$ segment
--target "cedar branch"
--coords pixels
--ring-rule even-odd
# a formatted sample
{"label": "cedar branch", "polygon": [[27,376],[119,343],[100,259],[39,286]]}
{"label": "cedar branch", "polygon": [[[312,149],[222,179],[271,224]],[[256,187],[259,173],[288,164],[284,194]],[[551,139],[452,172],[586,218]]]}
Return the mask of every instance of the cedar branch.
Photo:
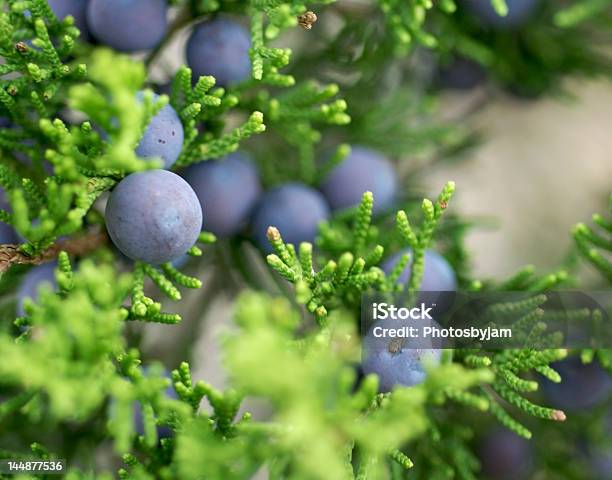
{"label": "cedar branch", "polygon": [[0,245],[0,275],[9,270],[11,266],[18,264],[27,265],[39,265],[52,260],[58,256],[61,251],[65,251],[71,255],[82,255],[94,250],[107,243],[108,239],[106,232],[102,231],[94,231],[79,237],[66,239],[59,241],[52,245],[39,255],[35,256],[30,256],[25,254],[19,250],[20,244],[4,244]]}

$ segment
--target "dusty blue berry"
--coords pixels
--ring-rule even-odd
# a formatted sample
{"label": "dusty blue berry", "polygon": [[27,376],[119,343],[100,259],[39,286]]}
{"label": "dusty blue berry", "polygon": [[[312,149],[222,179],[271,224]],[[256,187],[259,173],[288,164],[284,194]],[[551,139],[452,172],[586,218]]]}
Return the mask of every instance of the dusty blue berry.
{"label": "dusty blue berry", "polygon": [[174,260],[184,254],[196,241],[202,228],[202,211],[197,197],[188,183],[174,173],[164,170],[150,170],[129,175],[120,182],[111,193],[106,208],[106,226],[112,241],[123,254],[132,259],[154,264],[159,264]]}
{"label": "dusty blue berry", "polygon": [[47,263],[35,267],[28,271],[21,283],[17,293],[17,316],[24,316],[25,314],[24,307],[25,299],[29,298],[34,301],[36,301],[38,297],[38,291],[44,283],[54,288],[56,285],[55,272],[56,263]]}
{"label": "dusty blue berry", "polygon": [[612,393],[612,380],[607,372],[596,362],[585,364],[577,357],[572,357],[550,365],[558,372],[563,380],[559,383],[554,383],[547,380],[542,380],[542,390],[548,401],[554,406],[567,410],[581,410],[591,408],[609,398]]}
{"label": "dusty blue berry", "polygon": [[379,153],[367,148],[359,146],[353,146],[349,154],[329,175],[320,187],[333,210],[344,209],[358,205],[364,192],[371,191],[374,197],[374,213],[388,209],[396,195],[398,186],[397,175],[390,161]]}
{"label": "dusty blue berry", "polygon": [[202,162],[188,168],[183,176],[192,187],[199,199],[202,207],[206,212],[206,230],[211,232],[220,237],[230,236],[238,232],[247,219],[261,193],[261,186],[258,171],[245,153],[235,152],[222,159]]}
{"label": "dusty blue berry", "polygon": [[482,468],[485,478],[493,480],[526,480],[530,475],[533,464],[533,451],[530,443],[513,432],[506,429],[499,429],[487,435],[482,441],[478,452]]}
{"label": "dusty blue berry", "polygon": [[434,347],[432,342],[423,338],[397,338],[381,337],[381,332],[387,329],[393,329],[397,331],[398,327],[413,327],[421,331],[423,326],[440,327],[435,321],[427,319],[412,320],[395,319],[390,318],[383,320],[379,320],[370,327],[363,341],[362,368],[364,374],[376,374],[379,379],[379,391],[388,392],[392,390],[394,386],[412,386],[423,382],[426,377],[425,366],[429,363],[434,366],[439,363],[442,350]]}
{"label": "dusty blue berry", "polygon": [[480,64],[470,59],[463,57],[456,57],[448,64],[442,65],[437,72],[437,83],[443,88],[458,90],[470,90],[482,84],[486,78],[486,71]]}
{"label": "dusty blue berry", "polygon": [[119,51],[130,52],[135,52],[154,48],[162,39],[165,35],[167,30],[167,2],[163,0],[90,0],[87,9],[87,21],[91,34],[99,41]]}
{"label": "dusty blue berry", "polygon": [[[457,283],[455,274],[452,268],[445,258],[433,250],[426,250],[424,257],[424,270],[420,290],[436,292],[445,291],[457,291]],[[388,259],[382,265],[382,269],[389,275],[403,254],[411,254],[410,248],[399,252]],[[398,278],[399,283],[406,284],[410,278],[411,268],[410,261]]]}
{"label": "dusty blue berry", "polygon": [[7,116],[1,115],[0,116],[0,128],[7,128],[9,127],[11,123],[9,118]]}
{"label": "dusty blue berry", "polygon": [[501,29],[518,27],[524,24],[528,21],[539,4],[541,0],[506,0],[508,11],[507,15],[502,17],[496,12],[492,5],[491,0],[462,0],[462,5],[471,12],[484,24],[488,26]]}
{"label": "dusty blue berry", "polygon": [[313,242],[317,233],[319,223],[329,218],[329,208],[323,196],[317,191],[305,185],[298,183],[287,183],[265,193],[261,198],[256,207],[252,221],[252,227],[256,242],[266,251],[271,250],[266,234],[269,225],[278,228],[284,240],[297,246],[301,242]]}
{"label": "dusty blue berry", "polygon": [[48,0],[49,5],[60,21],[64,19],[66,16],[70,15],[74,17],[75,25],[81,32],[81,38],[85,40],[89,39],[89,34],[86,19],[86,15],[87,5],[89,0]]}
{"label": "dusty blue berry", "polygon": [[[163,159],[165,168],[168,169],[176,162],[181,152],[184,139],[184,130],[179,116],[171,105],[166,105],[153,117],[148,125],[138,146],[136,152],[139,157],[148,158],[158,157]],[[157,99],[159,95],[153,94],[153,102]],[[140,91],[137,98],[142,99],[143,94]]]}
{"label": "dusty blue berry", "polygon": [[218,85],[226,86],[240,82],[249,78],[251,70],[249,51],[251,44],[250,36],[247,30],[239,24],[228,19],[219,18],[199,24],[195,27],[187,44],[186,56],[188,65],[192,70],[195,78],[206,75],[214,76]]}

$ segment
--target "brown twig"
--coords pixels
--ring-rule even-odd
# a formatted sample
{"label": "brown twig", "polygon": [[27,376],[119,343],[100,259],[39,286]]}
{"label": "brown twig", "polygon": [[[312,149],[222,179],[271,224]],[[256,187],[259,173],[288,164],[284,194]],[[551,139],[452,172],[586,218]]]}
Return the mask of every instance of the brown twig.
{"label": "brown twig", "polygon": [[38,265],[55,259],[61,251],[65,251],[71,255],[83,255],[94,250],[107,243],[108,239],[106,232],[102,231],[95,231],[82,236],[59,241],[52,245],[39,255],[35,256],[29,256],[21,252],[18,244],[0,244],[0,274],[4,274],[12,266],[17,264],[28,265]]}

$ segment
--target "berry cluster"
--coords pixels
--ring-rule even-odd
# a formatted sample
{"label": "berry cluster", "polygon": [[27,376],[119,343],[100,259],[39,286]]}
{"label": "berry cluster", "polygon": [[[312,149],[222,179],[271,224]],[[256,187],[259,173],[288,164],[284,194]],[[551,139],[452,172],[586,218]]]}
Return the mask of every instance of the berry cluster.
{"label": "berry cluster", "polygon": [[285,183],[262,193],[259,175],[252,161],[243,153],[232,154],[223,159],[193,165],[184,172],[183,176],[195,191],[205,212],[205,228],[222,238],[238,233],[249,217],[252,236],[257,244],[265,251],[270,250],[266,232],[271,225],[278,228],[286,241],[295,245],[304,242],[314,242],[319,224],[330,217],[330,212],[356,206],[365,191],[372,191],[376,200],[374,211],[379,212],[388,209],[395,198],[397,191],[396,177],[391,163],[377,152],[361,147],[355,147],[342,163],[333,170],[321,185],[320,191],[305,184],[294,182]]}
{"label": "berry cluster", "polygon": [[[278,228],[287,243],[314,242],[320,223],[329,219],[333,213],[358,206],[364,192],[371,191],[374,198],[373,214],[379,215],[390,210],[398,196],[398,176],[390,160],[378,152],[358,145],[324,178],[318,188],[298,182],[288,182],[264,191],[256,163],[244,152],[235,152],[222,158],[193,165],[178,174],[171,172],[183,149],[185,134],[180,117],[172,105],[166,105],[152,118],[135,150],[139,158],[162,159],[164,168],[133,173],[122,179],[111,192],[105,209],[106,225],[110,238],[121,253],[133,260],[156,265],[179,262],[194,244],[203,227],[221,238],[233,236],[245,231],[262,250],[270,251],[267,233],[270,226]],[[60,20],[71,14],[84,40],[99,43],[124,52],[138,52],[156,48],[167,34],[168,5],[166,0],[53,0],[48,3]],[[214,18],[195,25],[186,46],[186,60],[196,79],[209,74],[223,87],[231,87],[248,79],[251,73],[251,36],[242,25],[226,18]],[[364,371],[379,374],[382,390],[389,390],[396,384],[411,385],[421,382],[425,375],[422,363],[423,350],[401,348],[393,352],[384,350],[364,362]],[[450,266],[438,253],[426,251],[422,290],[451,291],[456,290],[456,279]],[[39,282],[53,279],[53,266],[31,269],[20,295],[19,314],[23,315],[22,299],[34,295]],[[1,226],[0,235],[3,243],[12,243],[14,232]],[[404,252],[399,252],[382,266],[388,274]],[[410,275],[410,265],[400,274],[399,283],[406,283]],[[440,350],[430,349],[432,362],[439,360]],[[145,92],[139,92],[138,99],[143,101]]]}
{"label": "berry cluster", "polygon": [[[122,52],[138,52],[152,49],[159,45],[166,35],[168,28],[168,5],[166,0],[50,0],[49,4],[56,16],[61,20],[70,14],[74,19],[75,25],[81,32],[81,39],[100,43]],[[225,18],[216,18],[196,25],[188,41],[186,55],[188,64],[196,77],[208,75],[214,76],[219,85],[226,86],[246,80],[250,76],[251,64],[249,53],[251,42],[249,32],[240,24]]]}

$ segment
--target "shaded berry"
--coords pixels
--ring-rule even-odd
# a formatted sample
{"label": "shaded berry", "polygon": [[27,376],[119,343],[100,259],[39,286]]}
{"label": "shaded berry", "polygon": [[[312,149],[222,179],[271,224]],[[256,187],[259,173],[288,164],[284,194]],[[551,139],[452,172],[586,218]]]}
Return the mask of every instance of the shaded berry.
{"label": "shaded berry", "polygon": [[[432,250],[426,250],[424,257],[424,270],[420,290],[436,292],[445,291],[457,291],[457,283],[455,274],[451,266],[444,257]],[[397,263],[404,254],[411,254],[410,249],[404,249],[383,262],[382,268],[386,274],[390,274]],[[406,284],[409,280],[411,272],[411,260],[401,273],[398,279],[398,283]]]}
{"label": "shaded berry", "polygon": [[484,83],[487,75],[485,69],[478,63],[470,59],[463,57],[455,57],[451,62],[445,65],[441,65],[437,73],[437,82],[440,87],[455,90],[470,90]]}
{"label": "shaded berry", "polygon": [[329,208],[323,196],[317,191],[305,185],[298,183],[287,183],[265,193],[261,198],[255,210],[252,222],[253,233],[256,241],[263,250],[270,252],[271,248],[267,238],[267,232],[269,225],[278,228],[285,242],[297,245],[301,242],[313,242],[317,233],[319,223],[329,218]]}
{"label": "shaded berry", "polygon": [[249,78],[251,71],[251,63],[249,53],[251,42],[249,32],[239,24],[228,19],[219,18],[199,24],[195,27],[188,41],[186,53],[188,66],[192,69],[195,78],[207,75],[214,76],[218,85],[226,86],[240,82]]}
{"label": "shaded berry", "polygon": [[258,171],[245,153],[236,152],[218,160],[205,161],[190,167],[184,172],[183,177],[191,185],[199,199],[202,208],[206,210],[206,230],[222,237],[230,236],[238,232],[247,219],[261,193],[261,185]]}
{"label": "shaded berry", "polygon": [[481,463],[482,471],[487,479],[496,480],[516,480],[527,479],[532,469],[533,455],[533,451],[530,442],[524,439],[513,432],[505,429],[500,429],[486,436],[482,441],[478,452]]}
{"label": "shaded berry", "polygon": [[89,38],[89,33],[86,18],[86,13],[88,2],[88,0],[48,0],[49,5],[60,21],[64,19],[66,16],[71,15],[74,19],[74,24],[80,31],[81,35],[81,39],[86,40]]}
{"label": "shaded berry", "polygon": [[395,198],[398,188],[397,175],[390,161],[379,153],[367,148],[355,145],[348,156],[332,171],[321,185],[321,189],[333,210],[345,209],[358,205],[366,191],[372,191],[374,199],[373,213],[376,213],[388,209]]}
{"label": "shaded berry", "polygon": [[90,32],[97,40],[119,51],[128,52],[134,52],[152,49],[160,42],[167,32],[167,4],[165,0],[90,0],[87,8],[86,17]]}
{"label": "shaded berry", "polygon": [[[184,138],[184,130],[179,116],[171,105],[166,105],[151,119],[136,150],[136,154],[140,157],[145,158],[151,158],[158,157],[163,159],[164,163],[164,168],[169,169],[177,160],[182,150]],[[153,94],[153,102],[157,99],[159,95]],[[138,98],[142,99],[143,94],[139,91]]]}
{"label": "shaded berry", "polygon": [[542,391],[552,405],[566,410],[578,410],[590,408],[601,403],[612,394],[612,380],[607,372],[596,362],[585,364],[577,357],[572,357],[550,365],[560,374],[562,381],[558,384],[547,380],[542,380]]}

